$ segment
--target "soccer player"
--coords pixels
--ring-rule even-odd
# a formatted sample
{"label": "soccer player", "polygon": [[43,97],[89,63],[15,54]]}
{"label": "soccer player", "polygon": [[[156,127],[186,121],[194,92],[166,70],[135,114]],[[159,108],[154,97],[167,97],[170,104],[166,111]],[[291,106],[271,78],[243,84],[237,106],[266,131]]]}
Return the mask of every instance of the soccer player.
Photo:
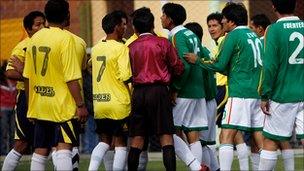
{"label": "soccer player", "polygon": [[78,129],[73,118],[78,117],[79,122],[85,122],[88,113],[81,95],[81,89],[78,80],[81,79],[81,70],[79,66],[77,58],[74,38],[64,30],[65,24],[69,18],[69,3],[64,0],[49,0],[45,6],[45,14],[50,28],[42,29],[32,36],[31,41],[27,47],[23,76],[28,79],[25,81],[28,83],[29,105],[27,117],[35,121],[34,140],[34,153],[31,162],[31,170],[44,170],[47,157],[52,147],[56,147],[56,164],[57,170],[72,170],[72,155],[71,151],[73,146],[78,146]]}
{"label": "soccer player", "polygon": [[[184,7],[179,4],[171,3],[166,3],[162,8],[163,14],[161,17],[162,26],[170,31],[169,35],[169,39],[178,51],[179,56],[185,66],[185,70],[181,77],[174,79],[171,88],[172,92],[171,95],[173,104],[175,105],[173,109],[174,120],[174,124],[177,129],[177,136],[182,137],[183,132],[185,133],[190,147],[175,144],[177,149],[189,148],[200,164],[202,160],[202,147],[199,138],[199,131],[206,129],[208,129],[207,120],[205,95],[204,86],[204,79],[201,68],[197,65],[193,65],[186,62],[183,58],[183,53],[193,53],[197,54],[201,53],[199,50],[199,38],[191,31],[182,26],[183,23],[186,19],[186,11]],[[192,160],[185,163],[193,170],[200,170],[199,166],[192,167],[188,164],[192,164],[193,158]]]}
{"label": "soccer player", "polygon": [[[207,22],[208,30],[212,39],[214,40],[217,46],[213,51],[213,56],[216,56],[218,53],[220,48],[221,48],[225,38],[225,34],[226,32],[224,29],[222,22],[223,16],[222,14],[217,12],[218,13],[211,13],[207,18]],[[221,123],[225,106],[227,102],[228,97],[228,93],[227,76],[224,75],[218,72],[216,72],[217,94],[216,93],[217,107],[217,115],[218,113],[217,122],[218,126],[221,127]],[[243,135],[240,130],[238,131],[234,139],[234,143],[236,147],[237,152],[239,161],[240,169],[243,170],[243,168],[248,168],[248,149],[246,143],[244,142]],[[215,146],[209,146],[210,148],[215,150]],[[221,138],[221,133],[220,136]]]}
{"label": "soccer player", "polygon": [[18,91],[17,100],[15,110],[15,118],[16,122],[15,123],[16,127],[14,148],[9,152],[4,161],[2,168],[2,170],[14,170],[18,164],[20,159],[25,152],[28,147],[32,145],[33,141],[33,137],[32,135],[34,128],[33,123],[29,121],[26,117],[27,109],[27,104],[24,87],[23,76],[22,76],[25,58],[25,53],[27,45],[33,35],[42,28],[44,27],[45,23],[45,17],[43,13],[39,11],[32,11],[24,17],[23,21],[23,25],[28,35],[28,37],[20,42],[13,50],[11,56],[10,61],[6,69],[6,73],[5,73],[8,78],[18,80],[16,87]]}
{"label": "soccer player", "polygon": [[[304,91],[303,87],[304,83],[304,52],[303,48],[304,22],[293,14],[296,6],[296,0],[273,0],[272,2],[275,13],[279,19],[274,24],[270,25],[266,31],[265,38],[265,54],[263,60],[262,81],[260,87],[260,92],[262,99],[261,107],[266,116],[263,131],[265,138],[263,142],[263,149],[260,158],[259,170],[273,170],[276,164],[277,158],[277,151],[279,143],[289,141],[292,135],[292,131],[295,123],[296,134],[298,138],[304,139],[303,117],[304,113]],[[285,170],[294,170],[294,160],[284,160]],[[293,151],[290,149],[282,149],[282,155],[288,158],[293,158]]]}
{"label": "soccer player", "polygon": [[129,53],[128,49],[121,41],[122,37],[126,30],[127,18],[126,14],[122,11],[113,11],[105,16],[102,20],[102,28],[107,34],[106,38],[92,48],[92,70],[93,92],[93,96],[94,116],[96,124],[96,131],[100,137],[100,142],[94,149],[92,153],[89,168],[88,170],[97,170],[102,160],[104,155],[109,149],[113,141],[115,148],[115,153],[113,165],[113,170],[123,170],[125,166],[127,153],[127,149],[125,140],[123,136],[124,126],[130,113],[131,107],[130,91],[127,85],[131,77],[131,71]]}
{"label": "soccer player", "polygon": [[[260,105],[259,95],[256,91],[259,83],[260,63],[261,52],[259,44],[261,43],[257,36],[247,26],[247,11],[242,4],[228,3],[222,11],[223,17],[224,15],[222,22],[225,30],[228,31],[223,46],[220,50],[217,58],[212,61],[205,61],[205,59],[195,60],[200,58],[187,54],[185,56],[189,62],[198,64],[206,68],[221,72],[226,73],[228,77],[228,82],[229,96],[222,122],[222,127],[220,140],[221,144],[219,151],[220,165],[221,170],[230,170],[233,159],[233,148],[232,144],[236,134],[240,130],[249,131],[250,129],[259,130],[263,127],[263,122],[261,122],[262,112],[258,106]],[[241,169],[248,170],[248,159],[246,167]],[[261,144],[257,145],[261,148]]]}
{"label": "soccer player", "polygon": [[[86,61],[85,63],[86,57],[86,44],[84,40],[75,34],[69,31],[68,30],[68,29],[70,25],[70,19],[67,19],[65,25],[65,31],[73,36],[75,42],[76,52],[78,62],[79,66],[82,70],[83,71],[85,67]],[[80,156],[79,155],[79,151],[78,147],[73,147],[72,152],[72,159],[73,171],[79,170],[78,169]],[[81,94],[84,99],[83,88],[83,79],[81,79],[83,78],[79,79],[79,84],[81,87]],[[56,167],[56,162],[55,164],[56,159],[53,157],[56,157],[56,151],[55,149],[52,153],[53,162],[55,169]],[[74,119],[76,120],[73,123],[77,124],[74,126],[78,127],[81,127],[81,123],[76,121],[78,119]]]}
{"label": "soccer player", "polygon": [[266,29],[271,23],[267,16],[264,14],[258,14],[254,16],[251,19],[250,24],[250,28],[256,33],[259,38],[260,36],[261,41],[263,41],[262,44],[264,41],[264,37]]}
{"label": "soccer player", "polygon": [[[216,122],[217,104],[215,99],[216,93],[216,83],[215,74],[213,71],[204,69],[203,72],[205,78],[207,78],[204,84],[206,95],[206,105],[208,124],[208,130],[206,130],[200,131],[200,139],[202,146],[203,151],[202,162],[208,166],[211,170],[218,170],[219,166],[217,158],[215,146],[216,132]],[[200,45],[202,43],[203,31],[202,27],[197,23],[196,22],[186,23],[185,28],[186,28],[190,30],[194,33],[196,34],[200,41],[199,40]],[[210,52],[209,51],[206,47],[202,46],[203,52],[207,56],[209,56]]]}
{"label": "soccer player", "polygon": [[128,170],[132,171],[137,170],[138,167],[139,157],[143,147],[144,139],[147,135],[159,135],[163,153],[163,160],[166,170],[176,170],[176,165],[175,150],[173,144],[173,139],[172,135],[175,132],[173,122],[172,107],[171,105],[168,87],[172,78],[182,74],[184,68],[182,62],[180,61],[174,48],[167,39],[156,36],[153,34],[154,24],[154,17],[152,13],[144,8],[141,8],[134,12],[133,23],[135,33],[139,35],[138,39],[129,45],[130,51],[130,55],[133,77],[132,82],[134,89],[132,95],[132,109],[130,117],[129,130],[130,137],[132,137],[130,145],[130,149],[128,157]]}

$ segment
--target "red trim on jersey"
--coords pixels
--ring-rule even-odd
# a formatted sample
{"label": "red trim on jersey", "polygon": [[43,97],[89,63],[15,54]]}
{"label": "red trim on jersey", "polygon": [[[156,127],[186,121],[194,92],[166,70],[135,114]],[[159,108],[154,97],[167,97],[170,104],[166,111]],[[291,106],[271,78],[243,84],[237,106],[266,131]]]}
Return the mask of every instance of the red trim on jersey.
{"label": "red trim on jersey", "polygon": [[233,98],[231,98],[230,107],[228,117],[228,125],[230,123],[230,119],[232,107],[232,104]]}

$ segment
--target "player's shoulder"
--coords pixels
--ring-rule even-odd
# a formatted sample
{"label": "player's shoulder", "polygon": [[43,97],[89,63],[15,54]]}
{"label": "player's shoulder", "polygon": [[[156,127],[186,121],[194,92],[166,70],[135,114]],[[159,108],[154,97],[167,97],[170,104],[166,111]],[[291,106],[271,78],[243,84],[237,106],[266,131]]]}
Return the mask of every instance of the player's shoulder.
{"label": "player's shoulder", "polygon": [[74,38],[75,42],[80,44],[86,47],[86,42],[79,36],[67,30],[63,30],[72,36]]}
{"label": "player's shoulder", "polygon": [[24,39],[17,44],[14,48],[15,49],[22,49],[26,48],[30,41],[30,38],[28,37]]}

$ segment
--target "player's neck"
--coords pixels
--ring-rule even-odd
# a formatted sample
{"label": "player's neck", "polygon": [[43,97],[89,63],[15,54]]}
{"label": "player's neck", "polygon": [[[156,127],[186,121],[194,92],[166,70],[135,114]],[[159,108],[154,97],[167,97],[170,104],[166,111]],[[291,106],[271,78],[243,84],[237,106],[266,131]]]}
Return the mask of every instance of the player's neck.
{"label": "player's neck", "polygon": [[120,41],[121,39],[117,34],[111,33],[113,34],[109,34],[106,36],[106,40],[113,40]]}
{"label": "player's neck", "polygon": [[50,26],[48,27],[57,27],[61,29],[64,29],[64,25],[62,24],[52,23],[47,24]]}

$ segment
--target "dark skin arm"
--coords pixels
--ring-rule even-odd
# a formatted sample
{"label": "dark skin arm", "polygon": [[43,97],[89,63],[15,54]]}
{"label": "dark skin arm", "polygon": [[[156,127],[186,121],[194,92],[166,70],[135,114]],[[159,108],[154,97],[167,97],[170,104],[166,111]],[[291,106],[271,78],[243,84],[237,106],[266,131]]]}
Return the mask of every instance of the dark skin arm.
{"label": "dark skin arm", "polygon": [[24,63],[20,61],[18,57],[14,56],[13,55],[10,59],[11,66],[15,68],[14,69],[10,69],[5,72],[6,77],[7,77],[14,80],[22,81],[24,79],[22,75],[24,66]]}
{"label": "dark skin arm", "polygon": [[85,106],[84,101],[80,93],[80,86],[78,82],[78,80],[74,80],[67,82],[67,85],[70,91],[70,92],[74,99],[77,106],[76,113],[80,122],[85,122],[87,120],[88,112]]}

